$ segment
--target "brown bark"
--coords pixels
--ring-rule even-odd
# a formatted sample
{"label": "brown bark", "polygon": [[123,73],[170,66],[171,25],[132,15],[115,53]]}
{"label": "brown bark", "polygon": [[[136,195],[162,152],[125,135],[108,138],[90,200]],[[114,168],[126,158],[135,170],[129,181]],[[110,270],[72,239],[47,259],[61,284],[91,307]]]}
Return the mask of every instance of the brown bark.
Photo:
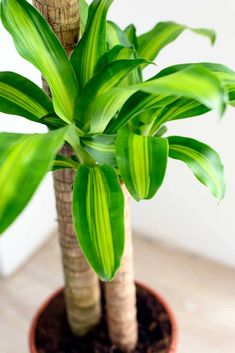
{"label": "brown bark", "polygon": [[77,42],[79,37],[80,23],[79,13],[78,0],[32,0],[34,5],[42,14],[46,19],[61,42],[67,53],[70,54],[74,48]]}
{"label": "brown bark", "polygon": [[137,344],[138,336],[137,322],[136,301],[136,291],[134,283],[133,254],[133,250],[130,213],[130,197],[124,185],[122,187],[125,198],[125,231],[126,235],[124,255],[120,269],[115,279],[111,282],[105,284],[106,306],[109,332],[112,343],[122,350],[126,352],[133,350]]}
{"label": "brown bark", "polygon": [[[65,294],[68,318],[72,331],[77,335],[84,335],[94,326],[100,321],[100,291],[98,278],[92,270],[84,257],[78,244],[73,226],[71,211],[72,195],[72,188],[74,177],[74,171],[66,169],[60,170],[54,172],[54,182],[56,198],[58,219],[59,224],[60,242],[62,253],[64,271],[65,285]],[[71,152],[66,145],[62,150],[63,155],[69,156]]]}
{"label": "brown bark", "polygon": [[[100,306],[100,290],[98,278],[88,265],[82,253],[78,244],[73,226],[71,210],[72,196],[72,188],[74,177],[74,171],[70,170],[59,170],[54,173],[54,182],[58,217],[61,249],[63,262],[65,285],[65,293],[68,318],[72,332],[77,335],[84,335],[94,326],[99,322],[101,309]],[[33,3],[48,21],[65,48],[69,56],[78,40],[79,34],[79,21],[78,0],[33,0]],[[65,146],[60,153],[68,157],[71,153],[71,150]],[[45,91],[50,95],[50,91],[44,79],[43,86]]]}

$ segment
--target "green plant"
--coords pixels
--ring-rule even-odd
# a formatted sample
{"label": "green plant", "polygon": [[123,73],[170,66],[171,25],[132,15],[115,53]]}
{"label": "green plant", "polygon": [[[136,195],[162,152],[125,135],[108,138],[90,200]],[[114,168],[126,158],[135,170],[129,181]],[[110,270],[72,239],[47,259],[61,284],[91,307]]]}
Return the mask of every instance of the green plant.
{"label": "green plant", "polygon": [[[152,30],[138,37],[134,26],[130,25],[123,31],[114,23],[106,20],[107,12],[113,0],[94,0],[89,8],[84,0],[80,1],[82,37],[69,60],[62,46],[42,16],[24,0],[1,0],[1,20],[13,39],[19,54],[39,69],[49,86],[52,100],[38,87],[26,78],[11,72],[0,72],[0,111],[9,114],[15,114],[48,126],[48,134],[22,134],[0,133],[0,234],[12,223],[28,202],[47,171],[65,168],[76,170],[73,192],[73,221],[80,245],[90,265],[102,280],[109,281],[115,277],[121,262],[124,248],[124,199],[120,183],[125,184],[129,192],[137,201],[153,198],[163,183],[169,157],[182,161],[190,167],[197,178],[219,199],[223,198],[225,191],[223,167],[218,154],[208,146],[190,138],[175,136],[166,136],[165,124],[171,121],[200,115],[214,108],[221,116],[227,103],[234,105],[235,73],[223,65],[207,63],[178,65],[164,69],[146,82],[143,78],[143,69],[151,63],[163,48],[178,37],[187,27],[172,22],[160,23]],[[213,31],[204,29],[192,29],[192,31],[208,37],[214,42],[215,36]],[[57,153],[65,143],[74,151],[70,158]]]}

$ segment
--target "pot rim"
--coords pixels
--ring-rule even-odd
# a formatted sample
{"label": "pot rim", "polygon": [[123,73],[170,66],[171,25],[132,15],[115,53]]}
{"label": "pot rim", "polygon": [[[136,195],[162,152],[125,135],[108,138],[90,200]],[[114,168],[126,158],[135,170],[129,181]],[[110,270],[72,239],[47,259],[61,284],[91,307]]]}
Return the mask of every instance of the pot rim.
{"label": "pot rim", "polygon": [[[159,303],[163,306],[169,318],[171,324],[172,332],[172,338],[168,353],[176,353],[178,342],[178,326],[176,318],[170,306],[163,296],[154,289],[138,281],[134,281],[136,285],[148,291],[151,295],[157,299]],[[51,294],[48,298],[39,308],[34,316],[30,327],[29,336],[29,343],[30,353],[38,353],[35,345],[36,337],[36,329],[38,325],[39,320],[42,314],[45,310],[53,298],[60,294],[64,289],[64,287],[57,289],[53,294]]]}

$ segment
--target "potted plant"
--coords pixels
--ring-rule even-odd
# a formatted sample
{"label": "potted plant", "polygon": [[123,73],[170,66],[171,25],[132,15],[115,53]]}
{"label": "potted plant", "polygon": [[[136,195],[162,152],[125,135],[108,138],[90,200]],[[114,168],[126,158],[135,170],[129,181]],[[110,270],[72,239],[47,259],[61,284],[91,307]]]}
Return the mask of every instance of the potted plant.
{"label": "potted plant", "polygon": [[[167,136],[165,124],[171,121],[201,115],[214,108],[221,116],[227,103],[234,105],[235,73],[222,65],[206,63],[177,65],[164,69],[145,82],[142,72],[165,46],[177,38],[186,27],[172,22],[161,23],[138,38],[134,25],[129,26],[123,31],[114,23],[105,19],[112,0],[94,0],[89,7],[84,0],[80,0],[81,38],[77,43],[79,32],[79,14],[76,0],[60,2],[34,0],[35,5],[51,23],[60,41],[40,13],[24,0],[1,0],[1,21],[13,38],[18,53],[40,70],[44,79],[44,88],[48,95],[28,79],[11,72],[0,72],[0,111],[9,114],[16,114],[47,126],[49,131],[45,134],[22,134],[0,133],[0,233],[4,232],[25,207],[48,170],[54,170],[54,177],[65,279],[65,290],[55,293],[40,310],[32,324],[30,348],[32,353],[78,352],[117,352],[121,351],[152,352],[176,352],[176,325],[170,309],[159,295],[142,285],[137,284],[137,295],[139,330],[139,342],[137,348],[138,330],[136,307],[136,288],[133,274],[131,233],[128,206],[129,194],[138,201],[152,198],[163,183],[169,157],[183,161],[218,200],[224,197],[225,185],[222,163],[217,153],[205,144],[187,137]],[[192,29],[197,33],[207,36],[214,42],[214,32],[206,29]],[[66,310],[69,326],[65,319],[64,298],[66,303]],[[98,277],[104,282],[101,289]],[[107,325],[111,342],[107,334]]]}

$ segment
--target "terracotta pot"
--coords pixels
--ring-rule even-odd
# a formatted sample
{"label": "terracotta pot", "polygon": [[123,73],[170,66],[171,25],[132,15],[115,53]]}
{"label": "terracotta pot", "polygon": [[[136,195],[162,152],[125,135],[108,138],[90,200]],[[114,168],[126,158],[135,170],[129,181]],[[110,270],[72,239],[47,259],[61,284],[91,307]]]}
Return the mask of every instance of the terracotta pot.
{"label": "terracotta pot", "polygon": [[[151,295],[156,298],[156,299],[164,308],[168,316],[172,331],[172,336],[171,343],[169,349],[167,353],[176,353],[177,351],[178,339],[178,328],[176,320],[172,310],[169,305],[162,296],[153,289],[152,289],[145,285],[139,282],[136,282],[136,286],[137,285],[141,288],[145,289]],[[63,291],[63,287],[51,295],[39,309],[35,316],[33,320],[30,328],[29,343],[30,353],[38,353],[38,351],[36,347],[36,329],[38,325],[39,320],[42,314],[45,310],[50,302]]]}

